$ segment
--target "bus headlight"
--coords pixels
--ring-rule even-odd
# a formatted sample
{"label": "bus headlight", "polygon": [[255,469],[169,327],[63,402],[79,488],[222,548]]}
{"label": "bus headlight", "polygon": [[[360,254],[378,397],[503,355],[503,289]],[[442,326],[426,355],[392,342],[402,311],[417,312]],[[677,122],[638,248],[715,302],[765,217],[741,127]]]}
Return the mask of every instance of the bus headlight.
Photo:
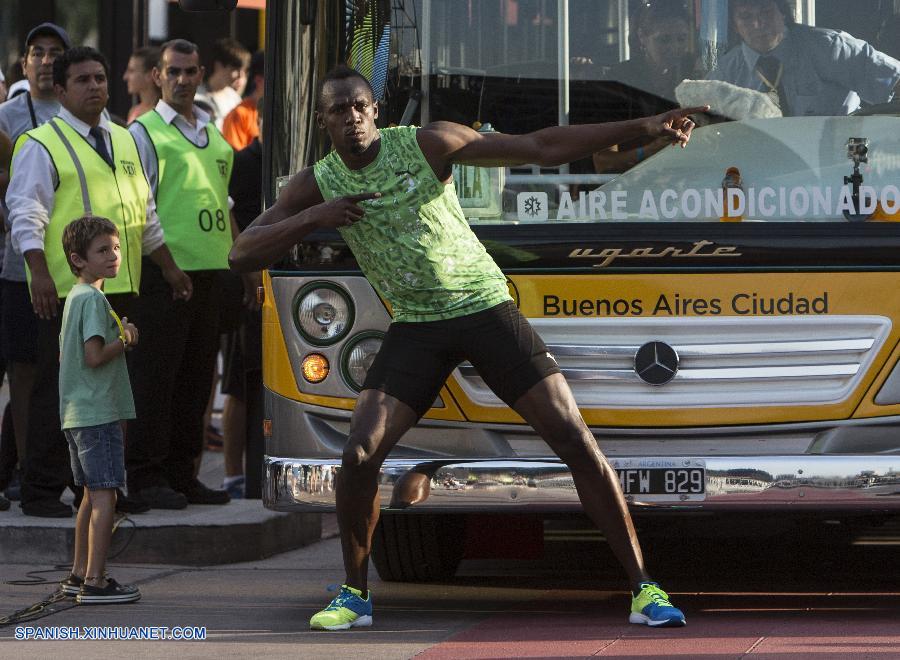
{"label": "bus headlight", "polygon": [[305,286],[298,292],[294,302],[294,320],[299,333],[308,343],[318,346],[330,345],[342,339],[349,331],[353,323],[354,315],[354,308],[347,294],[340,287],[324,282],[313,282]]}
{"label": "bus headlight", "polygon": [[356,392],[361,391],[367,373],[381,347],[384,337],[384,333],[371,331],[359,334],[350,340],[344,347],[342,355],[342,374],[347,385]]}

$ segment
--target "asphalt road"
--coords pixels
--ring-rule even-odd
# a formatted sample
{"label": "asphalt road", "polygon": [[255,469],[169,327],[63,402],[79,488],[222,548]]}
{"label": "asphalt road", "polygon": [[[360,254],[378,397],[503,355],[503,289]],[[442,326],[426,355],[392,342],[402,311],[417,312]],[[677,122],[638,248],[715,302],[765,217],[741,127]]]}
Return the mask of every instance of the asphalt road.
{"label": "asphalt road", "polygon": [[[726,658],[763,657],[793,658],[900,657],[900,520],[893,518],[880,528],[864,525],[845,532],[840,525],[799,526],[772,515],[730,522],[673,520],[640,523],[650,566],[688,618],[687,629],[652,630],[627,624],[628,601],[621,575],[600,536],[576,521],[555,522],[546,528],[543,558],[534,560],[466,560],[454,581],[425,585],[372,582],[376,625],[343,633],[310,632],[307,625],[309,615],[328,601],[325,585],[341,580],[339,545],[335,538],[260,562],[205,568],[169,566],[112,566],[109,572],[121,582],[138,582],[144,595],[140,603],[124,606],[78,607],[65,600],[50,606],[60,611],[23,625],[67,627],[118,626],[205,627],[205,641],[15,641],[16,626],[0,627],[0,658],[84,656],[93,658],[230,657],[305,658],[475,658],[629,656]],[[0,565],[0,616],[34,603],[52,591],[52,585],[8,584],[19,580],[58,579],[65,574],[48,566]]]}

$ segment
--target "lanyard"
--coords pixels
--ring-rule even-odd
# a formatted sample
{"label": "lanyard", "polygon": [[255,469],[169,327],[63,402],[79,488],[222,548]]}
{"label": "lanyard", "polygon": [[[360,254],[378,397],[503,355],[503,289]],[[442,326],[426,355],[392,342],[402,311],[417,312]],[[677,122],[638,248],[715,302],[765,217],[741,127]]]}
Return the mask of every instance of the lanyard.
{"label": "lanyard", "polygon": [[773,92],[777,92],[777,91],[782,79],[784,68],[784,64],[780,62],[776,78],[773,84],[758,68],[755,71],[757,75],[765,85],[769,86],[769,91]]}
{"label": "lanyard", "polygon": [[33,128],[37,128],[38,124],[34,107],[30,92],[26,93],[26,99],[28,107]]}
{"label": "lanyard", "polygon": [[127,340],[126,338],[123,324],[121,320],[114,310],[110,309],[109,308],[109,312],[118,327],[119,331],[119,338],[127,347]]}
{"label": "lanyard", "polygon": [[92,210],[87,181],[84,169],[74,148],[61,129],[57,124],[58,118],[54,118],[48,122],[57,135],[72,160],[73,165],[79,180],[82,195],[83,205],[85,215],[92,215]]}

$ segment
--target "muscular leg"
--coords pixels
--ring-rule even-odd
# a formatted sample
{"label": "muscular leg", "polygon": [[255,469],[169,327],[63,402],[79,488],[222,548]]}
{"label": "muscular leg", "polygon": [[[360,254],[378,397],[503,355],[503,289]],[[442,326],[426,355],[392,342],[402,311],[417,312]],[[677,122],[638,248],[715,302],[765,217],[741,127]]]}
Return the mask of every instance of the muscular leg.
{"label": "muscular leg", "polygon": [[336,481],[336,506],[346,573],[345,584],[366,593],[367,587],[367,571],[372,537],[379,518],[378,479],[379,470],[387,455],[404,433],[417,422],[418,416],[410,407],[399,400],[380,391],[372,389],[361,392],[352,417],[349,438],[343,454],[342,465]]}
{"label": "muscular leg", "polygon": [[641,550],[633,524],[615,472],[609,465],[582,417],[569,387],[562,374],[553,374],[535,385],[515,402],[514,408],[542,437],[571,470],[578,494],[586,513],[603,532],[612,550],[628,574],[632,588],[639,582],[649,579],[644,564]]}

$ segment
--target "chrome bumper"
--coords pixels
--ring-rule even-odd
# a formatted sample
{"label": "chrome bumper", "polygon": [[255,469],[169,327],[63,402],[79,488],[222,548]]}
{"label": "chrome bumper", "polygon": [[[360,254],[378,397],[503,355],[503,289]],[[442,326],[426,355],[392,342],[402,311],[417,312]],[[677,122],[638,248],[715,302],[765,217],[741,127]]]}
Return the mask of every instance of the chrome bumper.
{"label": "chrome bumper", "polygon": [[[900,455],[832,455],[704,457],[686,457],[682,460],[701,460],[706,466],[706,495],[700,500],[641,501],[637,495],[628,498],[634,510],[743,510],[887,512],[900,510]],[[471,460],[417,462],[410,459],[389,459],[381,469],[380,494],[382,508],[434,512],[570,512],[582,510],[568,468],[557,460]],[[335,479],[341,460],[308,460],[265,457],[263,495],[265,507],[280,511],[332,511],[335,506]]]}

